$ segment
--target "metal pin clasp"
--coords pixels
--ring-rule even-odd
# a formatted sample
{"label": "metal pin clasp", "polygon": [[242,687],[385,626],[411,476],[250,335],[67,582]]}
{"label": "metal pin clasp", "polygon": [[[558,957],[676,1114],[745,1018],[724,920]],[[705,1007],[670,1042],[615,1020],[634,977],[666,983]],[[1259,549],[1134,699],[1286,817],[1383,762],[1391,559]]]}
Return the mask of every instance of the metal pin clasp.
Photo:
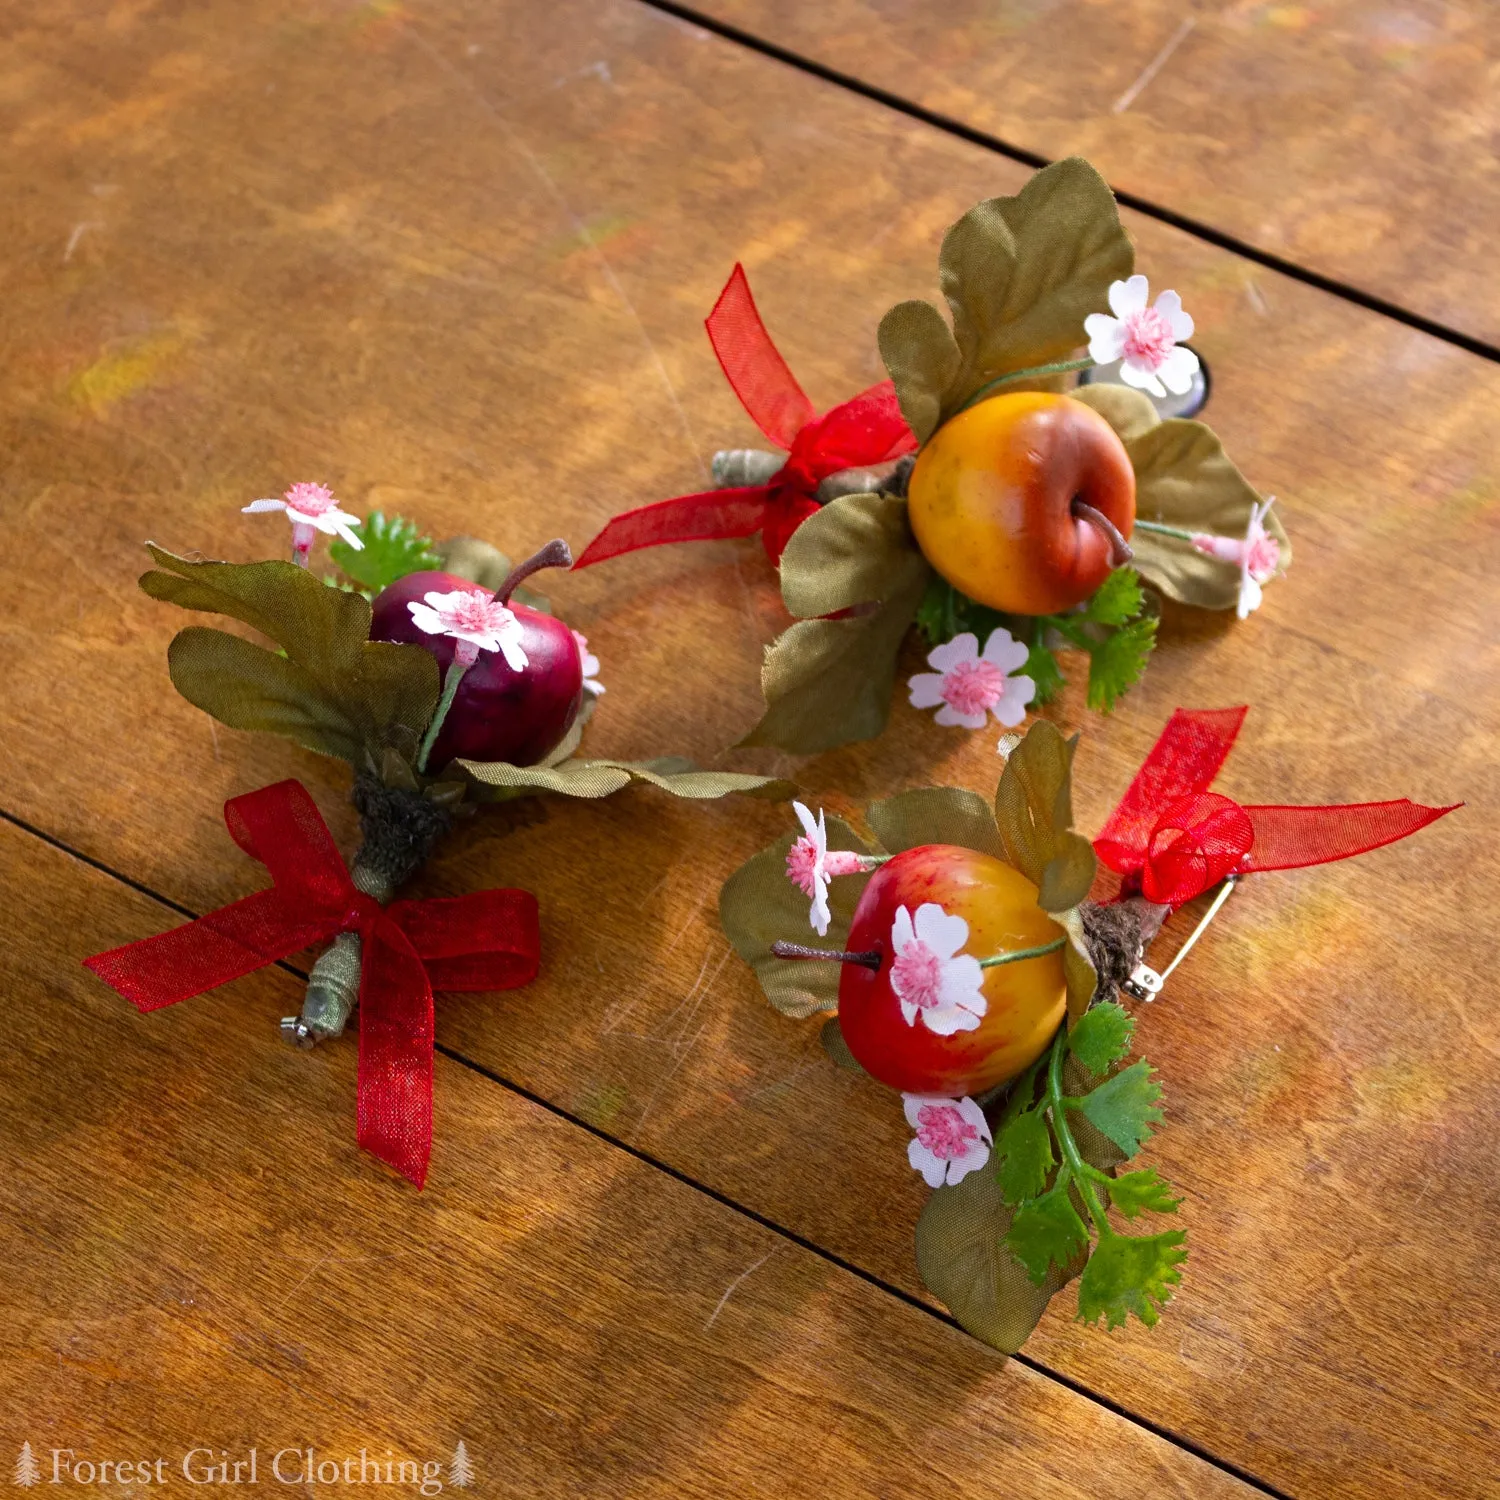
{"label": "metal pin clasp", "polygon": [[1234,889],[1240,876],[1232,874],[1227,876],[1219,892],[1195,928],[1163,971],[1158,972],[1143,961],[1143,949],[1138,950],[1135,965],[1128,979],[1120,987],[1134,999],[1149,1002],[1162,993],[1165,983],[1214,919]]}

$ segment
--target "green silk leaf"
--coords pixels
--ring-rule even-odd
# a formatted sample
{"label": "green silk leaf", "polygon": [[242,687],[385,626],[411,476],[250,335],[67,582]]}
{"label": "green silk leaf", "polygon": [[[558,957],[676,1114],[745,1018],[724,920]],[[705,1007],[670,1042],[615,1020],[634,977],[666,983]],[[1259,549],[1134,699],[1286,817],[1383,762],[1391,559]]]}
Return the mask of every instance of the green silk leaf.
{"label": "green silk leaf", "polygon": [[1149,1064],[1143,1059],[1108,1078],[1076,1102],[1076,1107],[1092,1125],[1117,1146],[1128,1157],[1133,1156],[1163,1118],[1159,1105],[1161,1094]]}
{"label": "green silk leaf", "polygon": [[1016,1208],[1005,1242],[1035,1284],[1043,1285],[1050,1268],[1065,1269],[1088,1249],[1090,1235],[1074,1204],[1065,1182],[1038,1197],[1029,1198]]}
{"label": "green silk leaf", "polygon": [[870,827],[888,853],[897,853],[927,844],[947,844],[963,846],[999,859],[1005,856],[991,808],[979,794],[960,789],[928,787],[910,790],[873,804],[865,814]]}
{"label": "green silk leaf", "polygon": [[1180,1265],[1187,1259],[1184,1230],[1172,1230],[1148,1237],[1127,1236],[1112,1233],[1101,1238],[1084,1269],[1079,1286],[1078,1320],[1089,1324],[1103,1320],[1108,1330],[1123,1326],[1132,1314],[1149,1328],[1159,1322],[1160,1309],[1171,1297],[1173,1287],[1181,1282]]}
{"label": "green silk leaf", "polygon": [[1111,1205],[1128,1219],[1136,1218],[1145,1212],[1164,1213],[1175,1212],[1182,1199],[1174,1195],[1170,1185],[1158,1176],[1154,1167],[1146,1167],[1115,1177],[1108,1189]]}
{"label": "green silk leaf", "polygon": [[1116,1002],[1106,1002],[1090,1008],[1071,1029],[1068,1042],[1071,1053],[1088,1072],[1101,1078],[1128,1053],[1134,1026],[1133,1018]]}
{"label": "green silk leaf", "polygon": [[1042,1110],[1030,1109],[1015,1115],[1003,1126],[995,1141],[999,1183],[1006,1202],[1015,1205],[1044,1193],[1050,1173],[1056,1162],[1051,1133]]}

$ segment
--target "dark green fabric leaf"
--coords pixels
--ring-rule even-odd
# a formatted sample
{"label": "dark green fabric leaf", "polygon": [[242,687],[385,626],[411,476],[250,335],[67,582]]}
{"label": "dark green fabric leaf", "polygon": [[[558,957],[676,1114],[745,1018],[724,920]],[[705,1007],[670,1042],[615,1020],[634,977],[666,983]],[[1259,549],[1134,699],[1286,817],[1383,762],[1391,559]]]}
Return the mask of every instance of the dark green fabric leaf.
{"label": "dark green fabric leaf", "polygon": [[160,568],[141,577],[140,586],[149,595],[189,609],[225,615],[244,622],[276,642],[303,674],[303,691],[314,691],[324,701],[323,720],[343,720],[357,731],[359,745],[376,756],[394,741],[413,747],[431,716],[439,693],[438,672],[434,658],[420,647],[369,642],[370,604],[360,595],[329,587],[304,569],[286,561],[274,560],[251,564],[189,561],[149,544],[148,549]]}
{"label": "dark green fabric leaf", "polygon": [[868,824],[890,854],[927,844],[947,844],[963,846],[1001,859],[1005,856],[992,811],[983,798],[967,790],[931,787],[911,790],[873,804],[866,813]]}
{"label": "dark green fabric leaf", "polygon": [[953,335],[938,309],[922,299],[898,303],[887,312],[879,325],[878,342],[881,356],[896,388],[903,416],[920,441],[925,442],[940,423],[945,396],[957,378],[963,360]]}
{"label": "dark green fabric leaf", "polygon": [[287,658],[228,633],[205,627],[190,627],[178,633],[168,648],[168,667],[174,685],[185,699],[231,728],[282,734],[314,752],[355,761],[361,748],[358,731],[322,693],[306,671]]}
{"label": "dark green fabric leaf", "polygon": [[979,204],[948,230],[940,256],[941,285],[953,313],[953,334],[963,360],[958,375],[945,393],[943,418],[951,416],[983,385],[1005,373],[1058,361],[1085,342],[1083,322],[1090,313],[1106,310],[1109,284],[1132,274],[1134,252],[1120,224],[1113,194],[1096,170],[1080,157],[1055,162],[1035,174],[1017,196],[993,198]]}
{"label": "dark green fabric leaf", "polygon": [[788,796],[793,790],[790,783],[771,777],[719,771],[699,771],[686,761],[630,762],[611,760],[569,760],[556,765],[517,766],[501,762],[483,762],[460,759],[453,762],[478,784],[481,798],[486,790],[506,791],[518,789],[552,792],[591,800],[610,795],[634,781],[645,782],[682,798],[715,799],[735,792],[772,797]]}
{"label": "dark green fabric leaf", "polygon": [[[1216,435],[1204,423],[1172,418],[1129,440],[1126,446],[1137,476],[1137,518],[1190,531],[1244,538],[1252,511],[1262,498],[1229,459]],[[1131,536],[1135,566],[1150,583],[1174,600],[1204,608],[1233,609],[1238,603],[1239,568],[1200,553],[1187,541],[1138,529]],[[1278,577],[1291,562],[1290,544],[1274,506],[1265,521],[1266,530],[1277,538],[1282,550]]]}
{"label": "dark green fabric leaf", "polygon": [[1003,1199],[996,1173],[983,1169],[968,1173],[957,1185],[940,1187],[931,1194],[916,1226],[916,1258],[923,1282],[970,1334],[1008,1355],[1016,1352],[1034,1329],[1052,1296],[1083,1267],[1081,1256],[1064,1270],[1048,1269],[1040,1286],[1035,1285],[1005,1243],[1015,1212]]}
{"label": "dark green fabric leaf", "polygon": [[1097,860],[1090,842],[1078,834],[1069,832],[1058,836],[1055,852],[1045,865],[1039,890],[1038,903],[1048,913],[1060,913],[1075,907],[1087,897],[1097,871]]}
{"label": "dark green fabric leaf", "polygon": [[864,1070],[849,1048],[836,1015],[827,1019],[820,1032],[820,1040],[831,1061],[841,1068],[858,1073],[864,1073]]}
{"label": "dark green fabric leaf", "polygon": [[762,670],[762,688],[767,706],[764,716],[742,743],[746,745],[772,745],[799,754],[812,754],[879,735],[888,720],[895,684],[899,649],[926,584],[930,568],[915,551],[904,559],[900,577],[879,605],[842,619],[798,621],[769,647]]}
{"label": "dark green fabric leaf", "polygon": [[[781,1013],[798,1018],[837,1009],[841,966],[835,962],[778,959],[769,951],[776,940],[797,941],[820,947],[841,948],[847,937],[854,909],[869,877],[845,876],[829,882],[830,929],[826,937],[818,937],[809,926],[810,899],[788,878],[785,859],[797,835],[789,835],[743,864],[721,887],[719,906],[721,926],[740,957],[754,969],[769,1002]],[[832,816],[826,820],[829,849],[871,852],[846,823]]]}
{"label": "dark green fabric leaf", "polygon": [[905,498],[868,492],[835,499],[802,523],[787,544],[780,562],[780,588],[789,613],[800,619],[816,619],[850,608],[884,600],[907,586],[920,565],[925,588],[928,573],[910,528]]}
{"label": "dark green fabric leaf", "polygon": [[1076,739],[1066,740],[1049,720],[1037,719],[1006,759],[996,794],[995,816],[1008,861],[1040,887],[1048,862],[1061,852],[1062,836],[1071,831],[1070,774]]}

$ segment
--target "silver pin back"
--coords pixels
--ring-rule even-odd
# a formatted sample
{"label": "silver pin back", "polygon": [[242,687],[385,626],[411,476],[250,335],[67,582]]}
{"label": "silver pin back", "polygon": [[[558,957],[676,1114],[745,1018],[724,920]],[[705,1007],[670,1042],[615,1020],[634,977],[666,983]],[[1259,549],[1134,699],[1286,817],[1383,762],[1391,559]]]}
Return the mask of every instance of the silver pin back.
{"label": "silver pin back", "polygon": [[1135,967],[1121,986],[1134,999],[1150,1002],[1162,993],[1166,982],[1216,916],[1235,887],[1240,876],[1230,875],[1225,880],[1218,894],[1195,928],[1164,970],[1158,972],[1144,962],[1143,950],[1138,951]]}

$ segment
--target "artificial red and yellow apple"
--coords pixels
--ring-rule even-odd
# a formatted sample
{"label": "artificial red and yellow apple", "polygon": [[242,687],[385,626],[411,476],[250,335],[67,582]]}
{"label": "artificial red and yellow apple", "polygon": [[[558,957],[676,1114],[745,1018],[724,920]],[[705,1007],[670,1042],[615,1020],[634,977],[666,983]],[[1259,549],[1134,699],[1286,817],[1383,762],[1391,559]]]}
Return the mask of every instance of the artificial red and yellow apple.
{"label": "artificial red and yellow apple", "polygon": [[921,551],[946,580],[972,599],[997,610],[1028,615],[1059,614],[1086,600],[1130,554],[1125,544],[1135,522],[1135,476],[1129,457],[1115,429],[1094,409],[1067,396],[1038,392],[995,395],[958,414],[938,429],[919,455],[908,482],[909,518]]}
{"label": "artificial red and yellow apple", "polygon": [[[982,969],[983,1013],[974,1027],[943,1034],[931,1028],[908,982],[904,1006],[894,937],[902,908],[914,918],[927,903],[937,904],[948,917],[961,917],[969,930],[960,951],[978,960],[1052,945],[1066,934],[1037,904],[1038,888],[1011,866],[994,857],[960,846],[926,845],[893,856],[873,874],[856,907],[847,944],[852,956],[872,956],[872,963],[845,962],[840,980],[838,1017],[843,1037],[857,1061],[876,1079],[902,1092],[956,1097],[976,1095],[1022,1072],[1041,1055],[1065,1018],[1067,1001],[1062,950]],[[940,964],[947,960],[939,942],[930,957]],[[920,965],[929,961],[927,954],[912,954]]]}
{"label": "artificial red and yellow apple", "polygon": [[[519,643],[527,663],[518,671],[500,650],[483,650],[462,675],[426,762],[438,770],[455,758],[529,765],[539,762],[563,740],[577,718],[583,695],[582,651],[572,630],[556,618],[510,600],[507,590],[502,600],[520,625]],[[435,570],[406,575],[382,590],[373,603],[370,639],[420,646],[434,656],[445,680],[460,645],[452,636],[426,633],[417,623],[410,608],[430,595],[467,591],[491,600],[491,590],[457,575]]]}

